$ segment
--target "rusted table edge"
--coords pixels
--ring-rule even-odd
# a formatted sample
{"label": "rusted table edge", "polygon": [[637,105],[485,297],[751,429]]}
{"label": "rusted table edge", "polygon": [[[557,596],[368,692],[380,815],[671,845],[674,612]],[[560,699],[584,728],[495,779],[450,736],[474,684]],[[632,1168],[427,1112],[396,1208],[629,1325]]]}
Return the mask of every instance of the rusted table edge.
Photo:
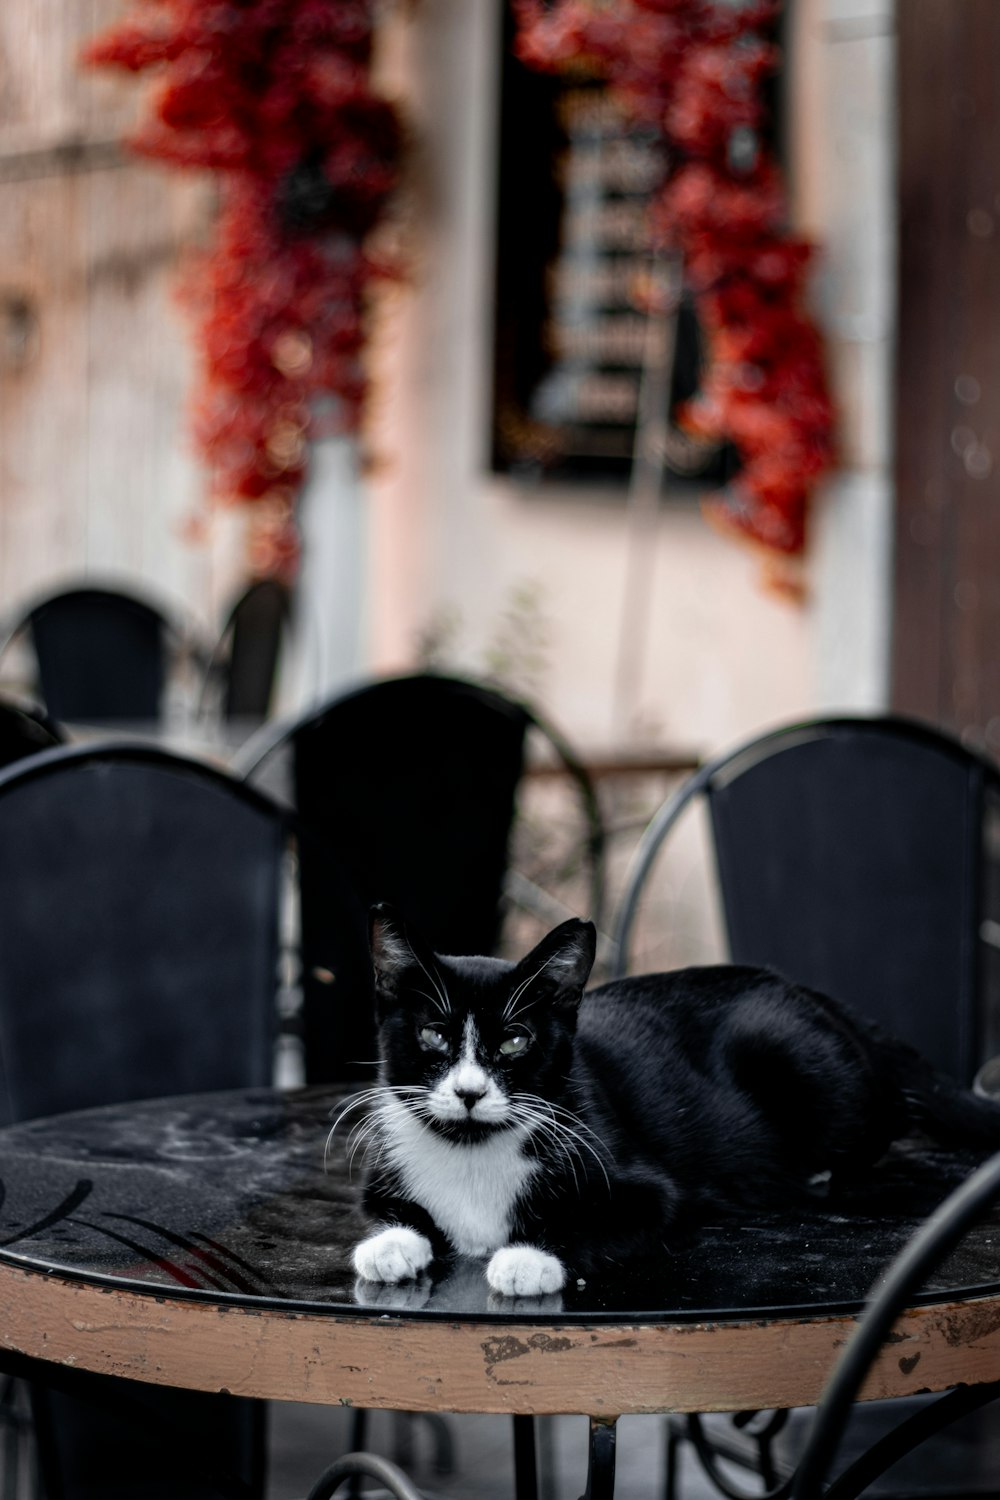
{"label": "rusted table edge", "polygon": [[[547,1322],[497,1323],[433,1320],[388,1315],[350,1316],[210,1303],[86,1283],[9,1265],[0,1265],[0,1345],[31,1357],[142,1381],[271,1399],[398,1409],[460,1412],[613,1414],[754,1409],[814,1404],[856,1319],[845,1315],[740,1322],[597,1324]],[[1000,1296],[921,1306],[903,1314],[862,1393],[868,1400],[1000,1379]]]}

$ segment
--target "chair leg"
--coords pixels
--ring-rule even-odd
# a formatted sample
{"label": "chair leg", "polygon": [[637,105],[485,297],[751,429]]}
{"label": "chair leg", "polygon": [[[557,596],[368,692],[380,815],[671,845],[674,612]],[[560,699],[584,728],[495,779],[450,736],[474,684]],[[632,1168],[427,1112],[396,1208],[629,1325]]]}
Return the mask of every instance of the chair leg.
{"label": "chair leg", "polygon": [[416,1456],[413,1415],[408,1412],[393,1412],[391,1418],[392,1440],[392,1462],[402,1469],[410,1472],[415,1464]]}
{"label": "chair leg", "polygon": [[589,1455],[586,1489],[582,1500],[613,1500],[614,1491],[617,1418],[591,1417]]}
{"label": "chair leg", "polygon": [[758,1468],[763,1488],[767,1493],[777,1486],[779,1478],[773,1456],[773,1450],[770,1435],[764,1434],[757,1439],[758,1453]]}
{"label": "chair leg", "polygon": [[429,1428],[433,1441],[433,1467],[435,1474],[443,1477],[453,1474],[456,1468],[455,1447],[451,1424],[446,1416],[435,1412],[418,1413],[418,1420],[422,1421]]}
{"label": "chair leg", "polygon": [[429,1431],[433,1445],[432,1467],[436,1475],[445,1476],[453,1474],[455,1470],[455,1446],[451,1425],[446,1417],[438,1413],[428,1412],[395,1412],[392,1416],[393,1462],[399,1467],[408,1471],[416,1467],[417,1459],[415,1441],[416,1426],[422,1423]]}
{"label": "chair leg", "polygon": [[668,1416],[666,1420],[666,1433],[663,1500],[678,1500],[679,1488],[679,1474],[680,1454],[686,1438],[676,1418]]}
{"label": "chair leg", "polygon": [[344,1456],[326,1469],[308,1493],[307,1500],[330,1500],[344,1480],[367,1477],[374,1479],[398,1500],[423,1500],[422,1496],[407,1475],[390,1461],[371,1453],[355,1453]]}

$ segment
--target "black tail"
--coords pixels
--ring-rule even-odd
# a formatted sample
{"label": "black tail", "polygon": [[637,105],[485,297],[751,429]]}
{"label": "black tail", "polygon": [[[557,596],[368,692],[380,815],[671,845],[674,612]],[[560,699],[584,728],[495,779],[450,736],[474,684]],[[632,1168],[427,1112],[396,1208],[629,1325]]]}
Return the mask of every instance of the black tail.
{"label": "black tail", "polygon": [[882,1033],[879,1038],[881,1059],[889,1079],[903,1099],[910,1125],[945,1146],[969,1146],[1000,1150],[1000,1102],[977,1095],[931,1065],[923,1056],[907,1045]]}

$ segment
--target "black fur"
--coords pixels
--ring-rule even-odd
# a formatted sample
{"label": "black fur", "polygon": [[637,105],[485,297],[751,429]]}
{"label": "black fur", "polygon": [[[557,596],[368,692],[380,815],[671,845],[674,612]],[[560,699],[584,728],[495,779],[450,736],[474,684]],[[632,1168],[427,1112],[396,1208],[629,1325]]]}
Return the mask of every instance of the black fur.
{"label": "black fur", "polygon": [[[960,1089],[910,1049],[830,999],[761,969],[723,965],[626,978],[584,992],[594,956],[594,928],[575,919],[561,924],[520,962],[434,955],[384,907],[372,914],[383,1086],[402,1088],[431,1084],[454,1064],[469,1014],[475,1019],[479,1063],[507,1096],[547,1100],[555,1120],[575,1119],[576,1140],[560,1147],[551,1130],[536,1130],[521,1149],[539,1165],[514,1207],[508,1243],[535,1246],[559,1257],[570,1276],[591,1277],[603,1268],[660,1253],[682,1226],[706,1217],[788,1208],[817,1194],[816,1178],[829,1173],[830,1190],[869,1167],[895,1139],[922,1132],[949,1144],[1000,1147],[1000,1107]],[[425,1205],[400,1194],[398,1175],[375,1163],[366,1182],[366,1209],[381,1224],[411,1226],[429,1239],[437,1257],[450,1253],[449,1241]],[[430,1132],[474,1148],[511,1126],[434,1120],[413,1094],[408,1104]],[[531,1035],[523,1055],[506,1057],[499,1049],[512,1027],[502,1017],[511,996],[524,983],[513,1024]],[[448,1051],[428,1051],[420,1032],[437,1026]],[[450,1001],[451,1016],[441,1015],[442,991]]]}

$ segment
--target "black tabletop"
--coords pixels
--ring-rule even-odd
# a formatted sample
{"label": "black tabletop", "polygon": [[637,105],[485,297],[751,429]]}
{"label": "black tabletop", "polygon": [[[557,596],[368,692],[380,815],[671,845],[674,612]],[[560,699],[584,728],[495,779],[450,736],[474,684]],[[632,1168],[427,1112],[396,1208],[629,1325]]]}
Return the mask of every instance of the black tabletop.
{"label": "black tabletop", "polygon": [[[371,1315],[372,1308],[423,1317],[532,1318],[599,1321],[611,1318],[674,1321],[853,1311],[860,1305],[882,1270],[924,1216],[976,1165],[976,1158],[912,1144],[885,1157],[864,1186],[834,1205],[819,1200],[808,1213],[706,1224],[667,1249],[654,1267],[610,1267],[606,1275],[567,1289],[560,1297],[502,1302],[488,1292],[481,1262],[460,1259],[429,1281],[392,1288],[358,1284],[350,1265],[350,1250],[364,1231],[359,1209],[360,1167],[349,1164],[345,1129],[327,1137],[346,1097],[341,1090],[314,1088],[287,1092],[256,1090],[131,1103],[25,1123],[0,1130],[0,1260],[93,1280],[125,1283],[140,1291]],[[1000,1217],[974,1231],[927,1288],[926,1301],[1000,1290]]]}

